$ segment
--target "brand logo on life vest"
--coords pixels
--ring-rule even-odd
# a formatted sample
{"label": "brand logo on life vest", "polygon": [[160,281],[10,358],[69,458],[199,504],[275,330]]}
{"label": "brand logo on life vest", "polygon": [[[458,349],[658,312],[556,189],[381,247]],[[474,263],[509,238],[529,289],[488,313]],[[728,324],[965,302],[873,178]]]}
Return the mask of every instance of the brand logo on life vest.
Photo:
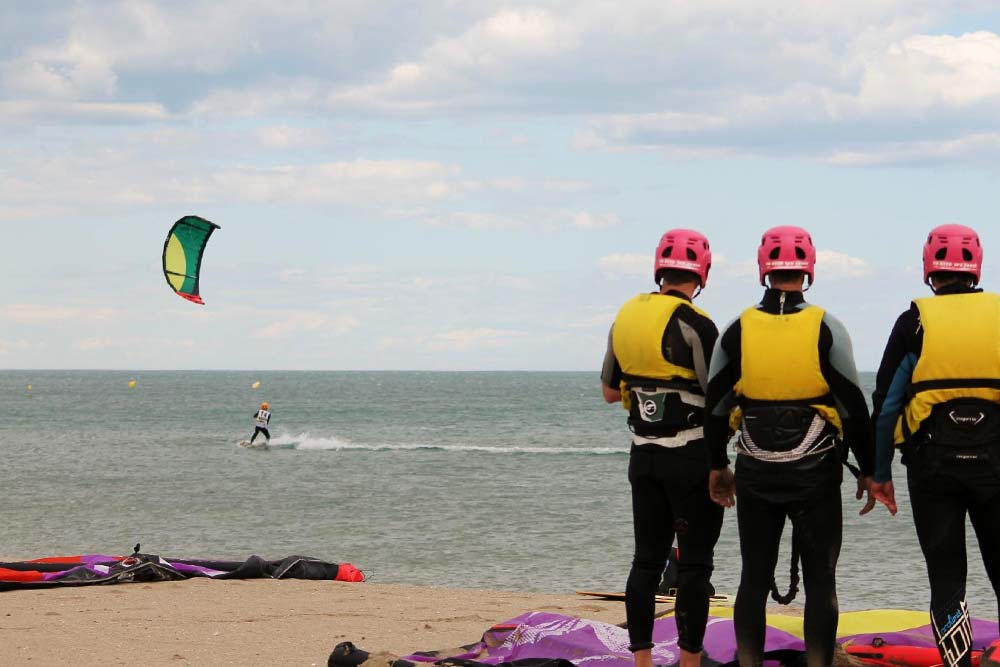
{"label": "brand logo on life vest", "polygon": [[636,404],[638,408],[639,415],[643,421],[653,423],[662,421],[664,417],[664,403],[665,393],[662,391],[644,391],[639,389],[635,389]]}
{"label": "brand logo on life vest", "polygon": [[957,425],[970,425],[975,426],[980,424],[985,418],[985,413],[980,412],[975,415],[958,415],[955,410],[948,413],[951,421]]}

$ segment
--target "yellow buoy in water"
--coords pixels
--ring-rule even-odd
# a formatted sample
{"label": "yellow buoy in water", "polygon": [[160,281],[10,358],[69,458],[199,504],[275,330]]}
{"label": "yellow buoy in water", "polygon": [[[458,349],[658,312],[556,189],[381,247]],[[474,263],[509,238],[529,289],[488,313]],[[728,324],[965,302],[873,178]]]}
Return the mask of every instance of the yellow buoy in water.
{"label": "yellow buoy in water", "polygon": [[252,389],[257,389],[261,386],[261,382],[259,380],[257,381],[256,381],[251,385]]}
{"label": "yellow buoy in water", "polygon": [[130,389],[136,387],[136,380],[133,379],[128,382],[128,386]]}
{"label": "yellow buoy in water", "polygon": [[27,385],[27,390],[30,391],[32,390],[32,385],[30,384]]}

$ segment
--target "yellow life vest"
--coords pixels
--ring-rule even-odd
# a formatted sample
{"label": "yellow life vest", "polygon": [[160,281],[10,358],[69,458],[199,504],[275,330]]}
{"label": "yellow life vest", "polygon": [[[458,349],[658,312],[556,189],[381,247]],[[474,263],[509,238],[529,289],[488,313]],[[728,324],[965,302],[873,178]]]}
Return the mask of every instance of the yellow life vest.
{"label": "yellow life vest", "polygon": [[[780,315],[768,313],[756,307],[749,308],[741,314],[741,376],[734,389],[737,397],[751,401],[805,403],[814,409],[842,435],[843,429],[841,417],[832,404],[829,385],[823,375],[819,354],[819,337],[825,310],[811,305],[792,313]],[[738,406],[731,412],[730,425],[734,430],[740,430],[742,411]]]}
{"label": "yellow life vest", "polygon": [[668,325],[679,307],[687,306],[706,318],[707,314],[691,304],[688,300],[668,294],[646,293],[632,298],[619,310],[612,332],[612,349],[622,371],[621,391],[622,405],[629,413],[629,426],[635,435],[646,438],[678,438],[682,432],[692,437],[695,428],[699,438],[704,417],[704,397],[695,370],[672,363],[663,355],[663,338]]}
{"label": "yellow life vest", "polygon": [[665,329],[679,306],[686,305],[705,317],[709,316],[687,300],[671,295],[655,293],[643,293],[629,300],[620,310],[614,322],[612,338],[613,351],[626,379],[622,381],[623,394],[629,379],[670,380],[684,380],[697,381],[696,370],[671,363],[664,357],[662,343]]}
{"label": "yellow life vest", "polygon": [[936,405],[960,398],[978,398],[1000,403],[1000,295],[983,292],[962,294],[940,295],[915,300],[923,332],[923,342],[920,356],[911,377],[910,398],[896,425],[894,441],[898,444],[906,442],[912,434],[917,432]]}

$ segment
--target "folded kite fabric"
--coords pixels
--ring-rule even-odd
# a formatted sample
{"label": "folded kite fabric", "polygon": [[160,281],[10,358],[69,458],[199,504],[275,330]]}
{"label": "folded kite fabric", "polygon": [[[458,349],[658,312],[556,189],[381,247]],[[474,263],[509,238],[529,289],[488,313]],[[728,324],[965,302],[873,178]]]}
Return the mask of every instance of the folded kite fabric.
{"label": "folded kite fabric", "polygon": [[[580,667],[633,667],[634,659],[628,650],[629,640],[627,630],[601,622],[544,612],[528,612],[487,630],[479,642],[448,651],[415,652],[392,663],[392,667],[418,667],[422,664],[507,667],[537,667],[567,662]],[[870,610],[842,613],[837,641],[844,647],[892,646],[897,648],[936,649],[927,612],[903,610]],[[793,663],[804,651],[802,617],[769,615],[764,649],[770,664]],[[734,665],[736,647],[731,608],[713,608],[706,628],[704,665]],[[653,636],[653,663],[660,665],[673,665],[680,659],[676,624],[672,616],[655,621]],[[368,655],[347,641],[338,645],[328,659],[328,667],[359,667]],[[1000,638],[997,621],[972,619],[973,647],[980,651]]]}
{"label": "folded kite fabric", "polygon": [[364,574],[349,563],[333,563],[305,556],[291,556],[278,560],[268,560],[254,555],[243,561],[220,561],[165,558],[157,555],[139,553],[138,549],[130,556],[113,556],[96,554],[42,558],[28,561],[0,563],[0,591],[70,586],[180,580],[195,577],[207,577],[215,579],[253,579],[258,578],[324,580],[359,582],[364,580]]}

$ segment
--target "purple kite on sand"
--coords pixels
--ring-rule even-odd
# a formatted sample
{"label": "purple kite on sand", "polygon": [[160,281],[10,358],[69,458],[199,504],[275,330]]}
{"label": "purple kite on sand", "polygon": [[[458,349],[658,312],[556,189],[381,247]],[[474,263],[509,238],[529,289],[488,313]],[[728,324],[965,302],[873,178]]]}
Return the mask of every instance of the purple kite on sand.
{"label": "purple kite on sand", "polygon": [[[428,663],[454,664],[462,660],[467,667],[475,664],[510,667],[517,660],[517,667],[551,667],[568,662],[579,667],[634,667],[633,655],[628,651],[629,640],[627,630],[601,622],[543,612],[529,612],[488,629],[480,641],[457,650],[413,653],[394,662],[392,667],[419,667]],[[934,648],[935,644],[930,624],[914,625],[914,619],[927,617],[926,612],[879,610],[842,614],[845,628],[865,628],[865,633],[838,635],[841,645],[869,645],[876,637],[887,645]],[[765,639],[766,665],[776,665],[795,660],[804,650],[800,618],[770,617]],[[735,663],[736,645],[732,617],[714,615],[709,617],[704,643],[706,664],[722,665]],[[680,657],[676,624],[672,616],[655,621],[653,636],[653,663],[659,665],[676,665]],[[329,667],[356,667],[363,664],[368,654],[345,641],[335,649],[328,661]],[[982,649],[1000,637],[997,622],[973,619],[974,648]],[[780,624],[787,629],[774,628],[774,623]]]}

